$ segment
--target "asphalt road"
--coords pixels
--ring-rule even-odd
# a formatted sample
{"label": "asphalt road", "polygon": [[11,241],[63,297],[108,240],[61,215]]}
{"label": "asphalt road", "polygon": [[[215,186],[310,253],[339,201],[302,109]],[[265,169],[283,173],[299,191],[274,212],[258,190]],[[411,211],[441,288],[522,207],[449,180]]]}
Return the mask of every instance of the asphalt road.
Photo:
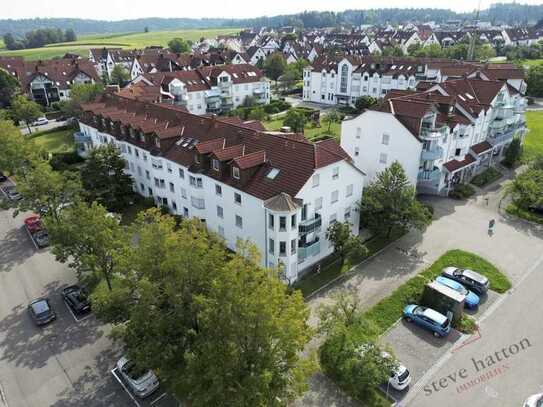
{"label": "asphalt road", "polygon": [[511,293],[505,295],[489,308],[481,318],[480,333],[460,341],[454,350],[444,355],[410,393],[402,405],[422,407],[431,406],[456,406],[463,405],[472,407],[501,406],[522,406],[525,399],[532,394],[543,392],[543,327],[541,323],[543,312],[543,298],[541,294],[543,285],[543,254],[526,270],[524,275],[516,283]]}
{"label": "asphalt road", "polygon": [[[133,402],[110,373],[120,353],[107,336],[108,328],[103,326],[92,316],[80,322],[76,322],[61,299],[60,292],[63,287],[75,282],[74,273],[64,265],[57,263],[48,251],[36,251],[22,225],[23,215],[13,218],[10,211],[0,210],[0,407],[68,407],[135,406]],[[43,329],[36,327],[27,313],[27,305],[31,299],[48,295],[59,318]]]}
{"label": "asphalt road", "polygon": [[[45,131],[48,130],[58,127],[64,126],[67,123],[64,121],[49,120],[48,124],[39,126],[30,126],[31,128],[32,133]],[[28,134],[28,130],[27,126],[21,126],[20,129],[21,133],[24,135]]]}

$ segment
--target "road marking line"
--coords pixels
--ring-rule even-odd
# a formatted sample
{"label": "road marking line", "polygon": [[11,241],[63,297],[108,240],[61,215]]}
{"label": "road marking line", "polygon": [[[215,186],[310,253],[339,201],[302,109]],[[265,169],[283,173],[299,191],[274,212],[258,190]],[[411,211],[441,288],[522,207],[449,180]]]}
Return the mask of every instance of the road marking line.
{"label": "road marking line", "polygon": [[35,240],[31,234],[26,226],[27,225],[24,225],[24,229],[25,229],[36,250],[39,250],[39,248]]}
{"label": "road marking line", "polygon": [[117,368],[115,368],[111,370],[111,372],[112,374],[121,385],[125,391],[129,396],[135,404],[137,407],[141,407],[141,406],[135,398],[130,392],[120,378],[116,375]]}
{"label": "road marking line", "polygon": [[150,402],[151,407],[153,405],[165,397],[166,397],[167,393],[164,393],[158,397],[154,400]]}
{"label": "road marking line", "polygon": [[1,383],[0,384],[0,401],[1,401],[3,406],[8,407],[7,397],[6,396],[5,392]]}
{"label": "road marking line", "polygon": [[[453,356],[453,352],[449,349],[413,386],[403,400],[407,405],[411,400],[417,396],[419,391],[437,371],[440,368]],[[501,297],[497,299],[495,303],[490,306],[477,321],[479,325],[482,321],[486,319],[497,310],[499,305],[503,303],[511,295],[501,295]],[[518,288],[526,279],[530,275],[543,263],[543,254],[538,259],[518,281],[514,288]],[[469,335],[462,335],[459,340],[465,337],[469,337]]]}

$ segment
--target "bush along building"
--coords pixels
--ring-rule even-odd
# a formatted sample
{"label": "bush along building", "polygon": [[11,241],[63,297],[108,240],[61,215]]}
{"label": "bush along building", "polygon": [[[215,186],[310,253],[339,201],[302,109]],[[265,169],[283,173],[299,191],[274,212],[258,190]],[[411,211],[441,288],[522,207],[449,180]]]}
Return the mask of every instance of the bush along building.
{"label": "bush along building", "polygon": [[121,91],[122,96],[154,102],[170,103],[184,107],[193,114],[220,113],[239,107],[250,98],[254,104],[269,104],[271,95],[269,80],[265,78],[261,70],[249,64],[233,64],[229,65],[208,66],[186,71],[151,73],[140,75]]}
{"label": "bush along building", "polygon": [[133,177],[135,190],[143,196],[153,198],[157,204],[169,208],[170,212],[185,217],[196,217],[206,224],[207,228],[223,237],[228,248],[235,250],[238,239],[246,239],[256,244],[262,255],[263,266],[280,267],[282,276],[286,282],[292,283],[333,251],[333,246],[326,238],[326,229],[333,222],[351,222],[354,235],[358,233],[359,220],[356,205],[361,198],[364,174],[354,166],[350,157],[334,140],[325,140],[315,143],[308,141],[301,135],[265,131],[259,122],[242,122],[239,118],[194,115],[176,106],[148,103],[106,93],[98,102],[84,105],[77,142],[91,149],[106,144],[115,144],[126,161],[126,172]]}
{"label": "bush along building", "polygon": [[368,110],[356,117],[345,120],[342,124],[341,145],[353,158],[355,165],[368,174],[369,179],[395,161],[400,161],[419,193],[446,195],[459,183],[469,182],[474,175],[501,161],[507,147],[515,136],[523,139],[526,132],[524,115],[526,104],[524,96],[505,81],[487,80],[477,77],[452,80],[426,86],[424,91],[391,91],[376,110]]}

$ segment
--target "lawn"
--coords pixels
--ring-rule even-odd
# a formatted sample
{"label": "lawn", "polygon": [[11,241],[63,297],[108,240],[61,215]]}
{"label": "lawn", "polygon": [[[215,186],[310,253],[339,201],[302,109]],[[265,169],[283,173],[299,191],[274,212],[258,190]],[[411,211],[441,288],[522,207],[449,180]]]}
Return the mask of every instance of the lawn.
{"label": "lawn", "polygon": [[[305,125],[304,134],[308,140],[313,140],[326,135],[332,136],[339,142],[340,138],[341,128],[341,123],[333,123],[330,127],[330,131],[328,131],[328,124],[322,124],[320,128],[311,123]],[[283,125],[284,117],[280,116],[273,119],[274,120],[262,121],[267,130],[274,131],[278,131]]]}
{"label": "lawn", "polygon": [[522,60],[521,63],[523,66],[530,67],[534,65],[535,65],[543,63],[543,59],[533,59],[531,60]]}
{"label": "lawn", "polygon": [[511,281],[493,265],[484,259],[474,254],[460,250],[452,250],[447,252],[428,268],[399,287],[389,296],[383,299],[374,306],[364,313],[364,317],[373,322],[378,327],[381,334],[389,328],[402,316],[403,308],[410,303],[417,303],[420,299],[425,285],[441,274],[442,269],[448,266],[454,266],[462,268],[469,268],[487,277],[490,283],[490,289],[499,293],[504,293],[511,288]]}
{"label": "lawn", "polygon": [[175,37],[181,37],[188,40],[197,41],[202,37],[211,38],[221,35],[236,33],[240,29],[232,28],[225,28],[223,29],[199,29],[167,31],[160,31],[144,33],[105,34],[82,36],[75,42],[51,44],[41,48],[28,49],[11,51],[5,50],[0,51],[0,56],[22,56],[28,59],[49,59],[54,57],[63,56],[66,52],[75,53],[87,57],[89,48],[108,47],[118,47],[127,49],[142,48],[153,45],[167,46],[168,41]]}
{"label": "lawn", "polygon": [[69,129],[57,129],[43,132],[35,133],[30,136],[35,143],[49,153],[57,153],[70,152],[74,151],[75,145],[73,136],[74,130],[70,128]]}
{"label": "lawn", "polygon": [[540,155],[543,156],[543,111],[528,111],[526,115],[527,126],[530,131],[527,134],[524,145],[524,160],[527,161],[531,160]]}

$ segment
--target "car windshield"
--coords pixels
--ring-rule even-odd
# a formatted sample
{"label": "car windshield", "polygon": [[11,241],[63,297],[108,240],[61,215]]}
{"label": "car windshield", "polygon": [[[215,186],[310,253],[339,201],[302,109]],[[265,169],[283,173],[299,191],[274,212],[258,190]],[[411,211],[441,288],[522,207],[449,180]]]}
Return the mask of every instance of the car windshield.
{"label": "car windshield", "polygon": [[441,325],[441,327],[446,328],[447,328],[450,322],[451,321],[447,318]]}
{"label": "car windshield", "polygon": [[33,303],[32,306],[33,312],[37,315],[43,314],[49,312],[50,309],[46,301],[38,301],[40,302]]}
{"label": "car windshield", "polygon": [[463,295],[467,295],[469,291],[463,286],[462,285],[458,285],[460,286],[456,287],[456,291]]}
{"label": "car windshield", "polygon": [[453,273],[454,276],[461,276],[463,274],[463,270],[461,269],[455,269]]}
{"label": "car windshield", "polygon": [[405,380],[409,375],[409,373],[408,369],[405,369],[405,370],[402,374],[398,376],[398,379],[400,382]]}
{"label": "car windshield", "polygon": [[413,314],[416,315],[422,315],[424,313],[425,309],[425,307],[419,306],[418,306],[413,310]]}

